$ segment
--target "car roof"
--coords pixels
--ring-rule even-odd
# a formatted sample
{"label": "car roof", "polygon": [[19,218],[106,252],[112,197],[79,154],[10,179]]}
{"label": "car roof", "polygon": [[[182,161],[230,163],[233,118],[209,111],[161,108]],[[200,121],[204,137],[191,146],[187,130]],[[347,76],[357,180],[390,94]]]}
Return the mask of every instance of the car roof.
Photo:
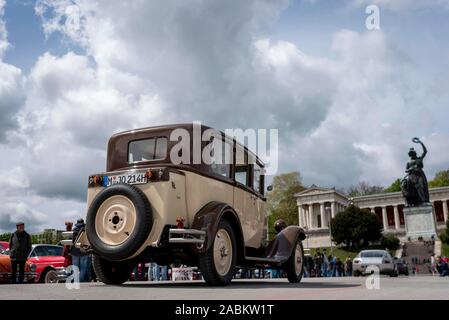
{"label": "car roof", "polygon": [[388,252],[386,250],[376,249],[371,249],[367,250],[363,250],[360,252],[380,252],[384,253]]}
{"label": "car roof", "polygon": [[[133,129],[119,132],[112,135],[109,140],[108,144],[108,148],[113,145],[114,145],[123,138],[130,136],[134,136],[136,140],[144,139],[146,135],[156,135],[159,133],[163,134],[171,131],[177,129],[184,129],[188,131],[192,131],[194,127],[194,123],[181,123],[179,124],[171,124],[148,127]],[[250,150],[244,145],[237,141],[235,141],[237,146],[241,147],[250,155],[256,159],[257,163],[263,167],[265,166],[264,162],[257,156],[257,154]],[[231,140],[235,140],[234,138],[227,135],[222,131],[212,127],[202,124],[201,125],[201,130],[213,129],[220,133],[227,138]],[[115,165],[108,165],[108,172],[113,168],[115,169]],[[108,155],[108,163],[110,155]]]}

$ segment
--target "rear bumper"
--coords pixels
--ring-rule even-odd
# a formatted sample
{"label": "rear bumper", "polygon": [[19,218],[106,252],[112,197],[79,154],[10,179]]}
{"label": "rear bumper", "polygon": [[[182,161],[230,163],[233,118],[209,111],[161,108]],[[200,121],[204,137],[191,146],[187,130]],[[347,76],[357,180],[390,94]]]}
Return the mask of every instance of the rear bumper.
{"label": "rear bumper", "polygon": [[169,244],[196,244],[200,246],[204,244],[206,235],[206,232],[201,230],[193,229],[182,229],[173,228],[169,229],[169,234],[168,241],[169,239]]}
{"label": "rear bumper", "polygon": [[393,272],[394,268],[391,266],[379,264],[353,264],[353,272],[359,272],[363,274],[371,273],[372,270],[367,271],[367,270],[369,267],[373,267],[378,268],[380,273],[389,273]]}

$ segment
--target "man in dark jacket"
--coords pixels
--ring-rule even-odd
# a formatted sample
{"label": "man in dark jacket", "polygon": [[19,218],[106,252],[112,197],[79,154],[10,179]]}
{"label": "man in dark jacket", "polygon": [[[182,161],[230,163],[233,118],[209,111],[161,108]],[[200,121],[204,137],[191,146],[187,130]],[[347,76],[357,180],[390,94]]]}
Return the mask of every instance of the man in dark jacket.
{"label": "man in dark jacket", "polygon": [[17,230],[12,234],[9,242],[10,254],[11,266],[12,272],[11,283],[17,283],[17,268],[19,268],[19,273],[18,282],[23,284],[24,278],[25,264],[28,257],[30,253],[32,248],[31,239],[30,235],[25,231],[25,226],[23,222],[18,222],[16,226]]}
{"label": "man in dark jacket", "polygon": [[81,231],[85,228],[85,224],[84,219],[80,218],[77,221],[73,230],[73,245],[71,250],[72,262],[74,266],[78,267],[80,274],[79,278],[81,282],[89,282],[91,279],[91,256],[75,246],[75,241]]}

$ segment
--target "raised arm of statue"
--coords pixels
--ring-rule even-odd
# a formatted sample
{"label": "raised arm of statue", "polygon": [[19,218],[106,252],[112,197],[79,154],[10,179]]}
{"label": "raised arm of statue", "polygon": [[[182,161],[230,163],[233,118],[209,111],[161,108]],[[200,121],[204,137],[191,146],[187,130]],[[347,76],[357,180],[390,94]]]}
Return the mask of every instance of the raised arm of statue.
{"label": "raised arm of statue", "polygon": [[422,146],[423,150],[423,152],[420,158],[423,159],[424,159],[427,153],[427,149],[424,144],[420,141],[420,139],[415,137],[411,140],[415,143],[419,143]]}

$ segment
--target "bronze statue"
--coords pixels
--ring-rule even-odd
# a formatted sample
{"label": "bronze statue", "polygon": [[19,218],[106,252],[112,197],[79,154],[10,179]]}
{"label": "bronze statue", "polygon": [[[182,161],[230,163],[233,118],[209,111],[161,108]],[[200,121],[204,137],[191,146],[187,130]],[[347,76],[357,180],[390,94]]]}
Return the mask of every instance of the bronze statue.
{"label": "bronze statue", "polygon": [[422,204],[429,203],[429,193],[427,179],[425,174],[423,170],[423,160],[427,153],[427,150],[425,146],[420,140],[421,139],[414,137],[412,141],[421,145],[423,149],[423,153],[421,156],[417,156],[417,153],[414,148],[411,148],[408,154],[410,156],[410,160],[407,164],[406,171],[407,174],[404,178],[401,183],[401,187],[407,206],[417,206]]}

